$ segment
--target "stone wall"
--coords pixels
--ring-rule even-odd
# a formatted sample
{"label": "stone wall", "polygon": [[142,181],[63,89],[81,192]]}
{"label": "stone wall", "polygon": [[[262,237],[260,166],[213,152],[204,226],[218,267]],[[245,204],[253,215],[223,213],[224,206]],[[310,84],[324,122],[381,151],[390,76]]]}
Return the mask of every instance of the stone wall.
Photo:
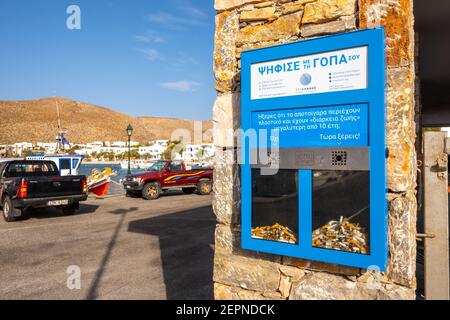
{"label": "stone wall", "polygon": [[[214,61],[214,73],[218,95],[214,108],[215,143],[218,153],[215,170],[214,201],[213,205],[217,220],[214,272],[215,299],[415,299],[416,219],[416,178],[414,78],[414,44],[412,0],[215,0],[216,26]],[[308,38],[372,27],[384,26],[386,30],[387,79],[388,121],[387,130],[389,153],[388,163],[389,211],[389,262],[387,272],[381,274],[364,270],[266,254],[244,251],[240,249],[240,173],[236,158],[236,148],[232,138],[224,138],[224,134],[240,128],[240,56],[242,51],[296,41]]]}

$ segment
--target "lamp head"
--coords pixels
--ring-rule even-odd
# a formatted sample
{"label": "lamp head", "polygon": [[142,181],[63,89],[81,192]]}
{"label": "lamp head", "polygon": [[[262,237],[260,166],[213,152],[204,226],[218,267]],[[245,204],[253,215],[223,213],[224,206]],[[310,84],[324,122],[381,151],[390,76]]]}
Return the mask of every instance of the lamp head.
{"label": "lamp head", "polygon": [[126,129],[127,135],[130,137],[132,135],[133,131],[133,128],[130,123]]}

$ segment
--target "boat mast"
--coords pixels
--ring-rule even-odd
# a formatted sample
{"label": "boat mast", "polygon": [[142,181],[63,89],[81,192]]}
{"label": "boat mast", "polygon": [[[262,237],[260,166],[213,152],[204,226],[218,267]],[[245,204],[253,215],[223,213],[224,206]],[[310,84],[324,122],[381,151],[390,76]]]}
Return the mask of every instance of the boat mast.
{"label": "boat mast", "polygon": [[61,123],[60,110],[59,105],[57,97],[55,101],[56,102],[57,118],[57,138],[56,136],[57,144],[56,153],[57,153],[62,150],[63,152],[65,149],[65,145],[66,141],[65,136],[66,130],[62,128]]}

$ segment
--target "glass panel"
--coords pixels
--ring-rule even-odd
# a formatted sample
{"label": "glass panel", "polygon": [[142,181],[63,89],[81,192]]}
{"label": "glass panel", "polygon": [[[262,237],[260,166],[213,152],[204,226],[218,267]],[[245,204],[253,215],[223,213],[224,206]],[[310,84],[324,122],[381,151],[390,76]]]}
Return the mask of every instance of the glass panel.
{"label": "glass panel", "polygon": [[299,227],[298,216],[298,170],[279,170],[276,175],[261,175],[261,169],[252,169],[252,238],[293,244],[298,243],[298,231]]}
{"label": "glass panel", "polygon": [[79,164],[79,159],[72,159],[72,166],[74,169],[77,168],[78,162]]}
{"label": "glass panel", "polygon": [[60,169],[63,170],[70,170],[71,168],[71,164],[70,159],[61,159],[60,162]]}
{"label": "glass panel", "polygon": [[370,176],[368,171],[313,171],[313,201],[312,206],[313,216],[312,220],[313,226],[313,247],[350,252],[361,254],[370,254],[369,244],[370,224]]}

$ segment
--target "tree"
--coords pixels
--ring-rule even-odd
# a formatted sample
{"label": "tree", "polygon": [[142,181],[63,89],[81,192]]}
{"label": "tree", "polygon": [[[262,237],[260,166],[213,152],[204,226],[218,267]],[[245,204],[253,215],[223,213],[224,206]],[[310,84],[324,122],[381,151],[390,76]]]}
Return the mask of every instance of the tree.
{"label": "tree", "polygon": [[138,151],[138,149],[132,149],[131,152],[131,158],[136,159],[140,159],[141,156],[140,155]]}
{"label": "tree", "polygon": [[198,160],[203,161],[205,158],[205,150],[202,146],[202,148],[200,148],[197,154],[197,156]]}
{"label": "tree", "polygon": [[151,158],[151,154],[150,153],[146,153],[142,155],[141,154],[141,159],[145,159],[146,160]]}
{"label": "tree", "polygon": [[163,152],[162,157],[165,160],[169,160],[177,153],[181,154],[184,152],[184,148],[181,143],[181,141],[171,141],[173,142],[169,142],[169,144],[165,151]]}

